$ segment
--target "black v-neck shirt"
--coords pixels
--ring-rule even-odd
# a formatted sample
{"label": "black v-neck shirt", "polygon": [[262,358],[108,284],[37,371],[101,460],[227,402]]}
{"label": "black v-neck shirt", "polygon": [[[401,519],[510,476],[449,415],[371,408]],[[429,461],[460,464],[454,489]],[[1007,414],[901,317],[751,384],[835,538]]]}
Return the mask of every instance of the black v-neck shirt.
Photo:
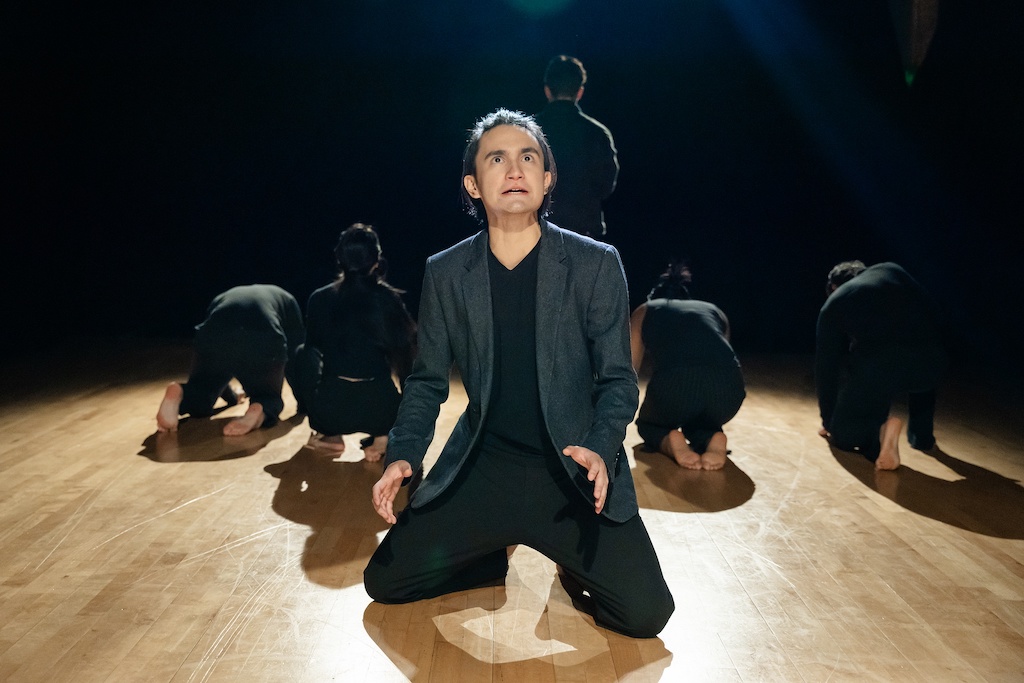
{"label": "black v-neck shirt", "polygon": [[553,447],[547,434],[539,396],[536,348],[537,281],[540,241],[529,254],[510,271],[489,250],[488,260],[494,335],[494,374],[490,405],[481,444],[483,451],[502,454],[543,456],[553,451]]}

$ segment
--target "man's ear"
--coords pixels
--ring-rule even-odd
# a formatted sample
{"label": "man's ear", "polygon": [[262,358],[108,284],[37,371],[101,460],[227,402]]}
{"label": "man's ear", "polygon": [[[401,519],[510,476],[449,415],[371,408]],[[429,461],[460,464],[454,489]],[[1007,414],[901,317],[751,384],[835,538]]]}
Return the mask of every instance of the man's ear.
{"label": "man's ear", "polygon": [[544,190],[544,194],[547,194],[549,190],[551,184],[552,176],[550,171],[545,171],[544,176],[544,182],[543,186]]}
{"label": "man's ear", "polygon": [[468,194],[475,199],[480,199],[481,196],[476,184],[474,176],[470,175],[464,175],[464,186]]}

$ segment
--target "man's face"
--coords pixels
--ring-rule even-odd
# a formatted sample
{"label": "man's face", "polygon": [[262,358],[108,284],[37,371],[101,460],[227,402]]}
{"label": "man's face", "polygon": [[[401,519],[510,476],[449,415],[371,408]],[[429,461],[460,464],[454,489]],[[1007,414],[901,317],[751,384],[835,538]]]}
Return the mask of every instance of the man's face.
{"label": "man's face", "polygon": [[482,200],[489,221],[504,215],[537,213],[542,203],[551,181],[551,173],[544,170],[544,159],[537,140],[523,128],[511,125],[499,125],[482,134],[475,161],[476,169],[475,175],[465,175],[464,180],[465,188],[471,197]]}

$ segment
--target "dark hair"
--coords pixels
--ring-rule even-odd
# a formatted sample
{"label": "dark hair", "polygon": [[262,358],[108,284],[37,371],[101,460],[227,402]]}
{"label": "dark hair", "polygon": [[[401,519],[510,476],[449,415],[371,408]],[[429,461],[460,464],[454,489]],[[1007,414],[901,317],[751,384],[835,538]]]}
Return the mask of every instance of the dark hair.
{"label": "dark hair", "polygon": [[[551,194],[556,184],[557,174],[555,161],[546,137],[533,117],[520,112],[501,108],[479,119],[470,131],[463,157],[463,177],[476,174],[476,156],[479,150],[480,140],[484,133],[500,125],[509,125],[519,127],[534,137],[538,143],[544,160],[544,170],[551,173],[551,180],[539,210],[540,217],[546,215],[550,205]],[[465,209],[470,215],[481,219],[485,218],[480,200],[472,198],[462,183],[461,195]]]}
{"label": "dark hair", "polygon": [[828,275],[826,287],[826,295],[830,294],[835,289],[858,276],[866,267],[864,263],[858,260],[840,262],[832,268]]}
{"label": "dark hair", "polygon": [[334,258],[338,268],[338,278],[335,282],[335,287],[340,288],[345,284],[357,287],[367,287],[373,285],[380,285],[396,294],[404,294],[404,291],[392,287],[385,279],[387,275],[387,261],[382,254],[381,242],[373,225],[362,223],[352,223],[342,231],[334,250]]}
{"label": "dark hair", "polygon": [[344,282],[352,284],[374,284],[383,281],[386,269],[386,262],[383,258],[379,238],[372,225],[356,223],[342,231],[334,250],[335,259],[338,270],[338,285]]}
{"label": "dark hair", "polygon": [[687,285],[692,282],[692,274],[688,262],[684,260],[671,259],[666,270],[660,275],[658,281],[647,296],[648,300],[660,298],[673,299],[691,299]]}
{"label": "dark hair", "polygon": [[579,59],[566,55],[555,56],[548,64],[544,76],[544,84],[551,91],[551,95],[556,99],[569,98],[574,99],[580,88],[585,84],[587,76],[582,63]]}

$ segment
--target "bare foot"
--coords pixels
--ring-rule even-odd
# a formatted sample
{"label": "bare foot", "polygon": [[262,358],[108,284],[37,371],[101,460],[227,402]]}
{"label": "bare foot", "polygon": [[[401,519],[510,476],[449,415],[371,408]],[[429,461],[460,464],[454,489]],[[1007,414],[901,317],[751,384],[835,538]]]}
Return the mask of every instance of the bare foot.
{"label": "bare foot", "polygon": [[223,429],[224,436],[239,436],[244,435],[258,428],[263,424],[265,417],[261,403],[250,403],[245,414],[241,417],[233,419],[226,424]]}
{"label": "bare foot", "polygon": [[385,454],[388,441],[388,435],[382,435],[374,438],[371,444],[364,447],[363,450],[365,458],[368,462],[379,462]]}
{"label": "bare foot", "polygon": [[673,430],[666,435],[661,444],[661,452],[673,458],[679,466],[689,469],[698,470],[702,467],[700,455],[692,450],[686,440],[684,435],[679,430]]}
{"label": "bare foot", "polygon": [[881,446],[879,456],[875,462],[876,470],[896,470],[900,465],[900,458],[898,446],[898,441],[903,428],[903,421],[896,417],[889,417],[880,429],[880,440]]}
{"label": "bare foot", "polygon": [[164,397],[160,404],[156,418],[158,432],[173,432],[177,430],[180,404],[183,396],[183,390],[180,384],[176,382],[172,382],[166,387]]}
{"label": "bare foot", "polygon": [[345,451],[346,447],[344,440],[344,435],[335,435],[329,436],[321,434],[313,430],[306,445],[312,448],[318,450],[330,452],[334,455],[340,455]]}
{"label": "bare foot", "polygon": [[727,459],[727,438],[724,432],[716,432],[709,441],[706,451],[701,457],[701,462],[703,470],[719,470],[723,468]]}

